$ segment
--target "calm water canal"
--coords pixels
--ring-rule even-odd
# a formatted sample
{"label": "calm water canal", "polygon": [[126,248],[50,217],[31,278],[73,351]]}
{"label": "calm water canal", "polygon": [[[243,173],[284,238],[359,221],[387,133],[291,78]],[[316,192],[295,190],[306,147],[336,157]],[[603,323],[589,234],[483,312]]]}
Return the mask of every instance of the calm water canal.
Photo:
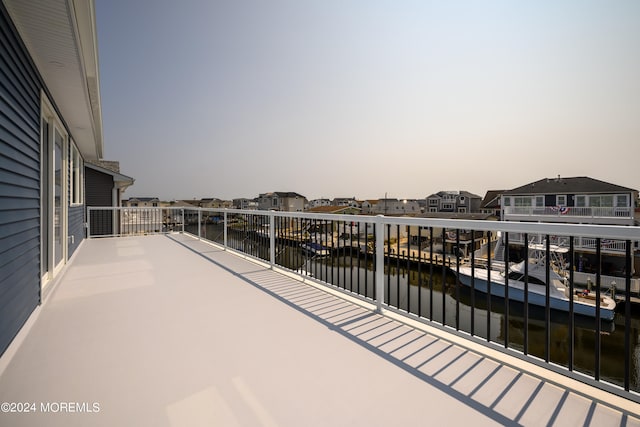
{"label": "calm water canal", "polygon": [[[393,260],[385,269],[385,301],[392,306],[420,315],[425,318],[454,327],[469,333],[472,327],[474,335],[504,344],[507,334],[509,339],[509,347],[524,351],[525,328],[524,305],[510,300],[508,322],[504,299],[492,297],[489,302],[485,293],[472,294],[470,289],[459,284],[454,273],[439,266],[424,264],[410,267],[404,263]],[[322,281],[373,298],[374,285],[373,259],[344,255],[334,255],[322,258],[307,255],[300,248],[292,246],[277,246],[276,263],[294,271],[302,271]],[[614,322],[601,322],[601,379],[622,386],[624,375],[624,317],[617,313]],[[574,336],[574,370],[593,375],[595,368],[596,342],[595,319],[575,315]],[[568,366],[570,339],[568,313],[551,311],[549,359],[559,365]],[[543,359],[545,354],[546,328],[545,309],[530,305],[528,327],[528,353]],[[631,390],[640,391],[640,317],[637,312],[632,314],[631,331]],[[247,239],[230,239],[230,246],[268,260],[268,244]],[[221,241],[222,232],[217,227],[208,227],[206,231],[208,239]]]}

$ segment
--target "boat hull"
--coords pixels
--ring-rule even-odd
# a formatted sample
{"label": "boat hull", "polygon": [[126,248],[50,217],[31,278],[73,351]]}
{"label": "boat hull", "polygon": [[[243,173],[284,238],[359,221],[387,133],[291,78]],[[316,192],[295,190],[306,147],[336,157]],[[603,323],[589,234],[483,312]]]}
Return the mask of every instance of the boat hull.
{"label": "boat hull", "polygon": [[[505,298],[505,286],[504,282],[499,282],[505,278],[497,271],[491,271],[491,277],[477,277],[480,275],[475,275],[473,282],[473,288],[478,291],[484,293],[490,292],[490,294],[501,298]],[[528,303],[537,306],[546,307],[546,299],[545,290],[543,286],[531,284],[528,291]],[[596,309],[595,304],[587,304],[574,300],[573,309],[573,313],[595,318],[596,314]],[[550,295],[549,300],[549,304],[552,309],[560,311],[569,312],[570,300],[565,297],[561,298],[556,295]],[[525,302],[525,293],[523,288],[509,285],[508,296],[509,300],[521,302]],[[613,320],[615,316],[615,311],[605,307],[600,307],[600,318],[609,321]],[[472,282],[470,274],[460,272],[458,275],[459,282],[464,286],[471,287]],[[482,272],[481,276],[486,274],[486,270],[476,269],[476,272]],[[490,280],[490,286],[487,285]],[[496,279],[493,276],[495,273]]]}

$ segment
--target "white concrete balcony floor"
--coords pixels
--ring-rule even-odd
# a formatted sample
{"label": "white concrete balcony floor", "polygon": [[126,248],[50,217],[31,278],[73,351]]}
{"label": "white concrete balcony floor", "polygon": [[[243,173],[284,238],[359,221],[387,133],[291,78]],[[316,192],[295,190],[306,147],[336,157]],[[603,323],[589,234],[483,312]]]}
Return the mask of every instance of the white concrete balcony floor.
{"label": "white concrete balcony floor", "polygon": [[[36,403],[36,413],[0,413],[0,426],[363,426],[484,425],[640,426],[638,404],[588,386],[427,325],[402,320],[396,313],[376,314],[367,304],[312,284],[305,283],[185,235],[178,235],[86,240],[15,343],[0,361],[0,402]],[[60,402],[77,403],[74,413],[60,409]]]}

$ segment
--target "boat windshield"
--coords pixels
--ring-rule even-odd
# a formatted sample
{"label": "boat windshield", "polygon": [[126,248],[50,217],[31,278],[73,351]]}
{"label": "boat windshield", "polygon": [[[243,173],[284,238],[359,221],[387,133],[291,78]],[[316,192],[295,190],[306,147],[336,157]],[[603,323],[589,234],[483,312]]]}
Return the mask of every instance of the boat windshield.
{"label": "boat windshield", "polygon": [[[523,282],[525,282],[525,275],[521,273],[516,271],[513,271],[508,274],[509,279],[518,281]],[[528,283],[533,284],[545,285],[544,281],[532,276],[528,276]]]}

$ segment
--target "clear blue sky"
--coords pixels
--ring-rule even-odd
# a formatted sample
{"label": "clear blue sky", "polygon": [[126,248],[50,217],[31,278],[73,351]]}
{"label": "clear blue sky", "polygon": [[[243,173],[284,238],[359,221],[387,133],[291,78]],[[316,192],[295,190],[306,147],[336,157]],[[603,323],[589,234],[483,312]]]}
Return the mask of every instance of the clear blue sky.
{"label": "clear blue sky", "polygon": [[295,191],[310,198],[355,196],[359,198],[401,197],[421,198],[440,190],[466,190],[482,195],[488,190],[513,188],[548,176],[587,176],[637,189],[640,184],[640,0],[515,1],[233,0],[96,0],[106,158],[121,161],[121,171],[137,180],[124,196],[158,196],[165,199],[212,197],[253,197],[268,191]]}

